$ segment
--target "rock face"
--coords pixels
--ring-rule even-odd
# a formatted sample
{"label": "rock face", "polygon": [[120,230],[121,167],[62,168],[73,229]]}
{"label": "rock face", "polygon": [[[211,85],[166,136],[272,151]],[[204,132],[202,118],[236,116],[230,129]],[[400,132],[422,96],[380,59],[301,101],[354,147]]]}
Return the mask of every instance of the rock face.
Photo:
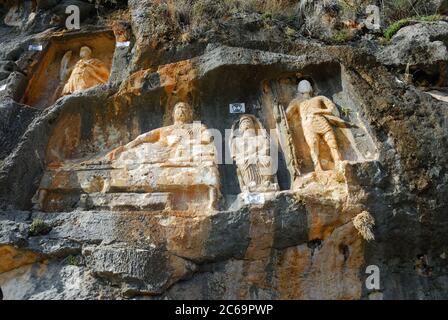
{"label": "rock face", "polygon": [[413,65],[422,63],[431,64],[436,64],[440,62],[446,62],[448,55],[446,44],[448,40],[448,22],[442,21],[438,22],[423,23],[409,26],[401,29],[396,33],[392,39],[392,43],[379,53],[379,58],[385,65],[405,65],[409,63]]}
{"label": "rock face", "polygon": [[[79,30],[63,30],[55,17],[51,29],[42,29],[44,20],[54,16],[66,17],[58,11],[65,1],[40,1],[38,8],[18,7],[8,3],[1,6],[0,91],[0,287],[5,299],[447,299],[448,187],[448,103],[424,92],[423,81],[442,92],[445,73],[447,22],[426,22],[402,28],[387,46],[366,39],[346,45],[333,45],[301,37],[300,29],[320,23],[314,17],[292,31],[293,25],[252,12],[233,12],[208,29],[203,26],[186,32],[185,21],[172,3],[129,0],[122,17],[130,20],[112,24],[106,19],[86,20]],[[88,46],[111,67],[109,82],[60,97],[53,94],[64,85],[64,55],[69,49],[78,52],[81,46]],[[298,109],[298,114],[290,118],[286,109],[296,97],[298,106],[306,104],[296,89],[301,80],[310,81],[317,95],[329,106],[316,118]],[[322,4],[318,9],[332,17],[318,26],[328,32],[351,15],[331,11]],[[251,152],[228,150],[233,136],[246,144],[251,136],[264,149]],[[152,18],[154,12],[181,20],[180,25],[156,25]],[[265,187],[259,172],[274,163],[277,167]],[[245,135],[253,127],[243,127],[241,113],[249,115],[257,134]],[[408,63],[415,83],[400,80]],[[309,127],[321,141],[311,151]],[[192,106],[191,115],[186,108],[178,112],[178,103]],[[314,157],[318,157],[323,170],[315,169]],[[341,160],[335,159],[333,143],[337,145]],[[90,10],[88,2],[79,1],[82,10]],[[119,11],[103,9],[106,17]],[[260,155],[255,162],[249,163],[251,155]],[[302,125],[309,115],[312,126]]]}

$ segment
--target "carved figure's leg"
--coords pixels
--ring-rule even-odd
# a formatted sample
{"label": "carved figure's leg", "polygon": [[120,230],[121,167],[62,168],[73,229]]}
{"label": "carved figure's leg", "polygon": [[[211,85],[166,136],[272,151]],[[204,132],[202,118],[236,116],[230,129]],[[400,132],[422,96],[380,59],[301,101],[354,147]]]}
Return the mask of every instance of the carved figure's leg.
{"label": "carved figure's leg", "polygon": [[332,157],[335,164],[335,168],[338,164],[338,163],[342,161],[341,157],[337,143],[335,135],[333,131],[334,130],[331,130],[326,133],[325,133],[323,137],[328,146],[329,146]]}
{"label": "carved figure's leg", "polygon": [[322,171],[322,168],[319,159],[319,137],[316,133],[312,132],[305,132],[305,139],[308,145],[310,150],[310,154],[315,168],[315,171]]}
{"label": "carved figure's leg", "polygon": [[257,187],[261,185],[262,181],[262,177],[260,173],[259,166],[258,168],[257,164],[249,164],[248,169],[247,167],[248,183],[249,189],[257,188]]}

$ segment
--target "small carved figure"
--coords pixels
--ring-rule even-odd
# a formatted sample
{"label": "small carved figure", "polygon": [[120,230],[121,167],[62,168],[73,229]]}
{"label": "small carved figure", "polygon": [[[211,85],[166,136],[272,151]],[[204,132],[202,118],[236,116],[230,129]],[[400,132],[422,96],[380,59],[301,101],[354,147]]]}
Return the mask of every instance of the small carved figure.
{"label": "small carved figure", "polygon": [[[232,133],[230,141],[230,149],[232,157],[236,163],[237,167],[237,172],[241,188],[243,192],[266,192],[279,190],[276,182],[276,178],[273,173],[272,165],[273,165],[270,153],[270,141],[266,131],[262,127],[260,122],[253,116],[248,115],[244,115],[232,126]],[[236,130],[236,125],[240,126]]]}
{"label": "small carved figure", "polygon": [[288,107],[286,112],[289,122],[294,121],[296,113],[300,114],[303,131],[305,140],[310,150],[310,154],[316,171],[322,171],[319,154],[319,143],[321,139],[327,144],[336,167],[342,159],[334,131],[332,125],[345,128],[353,126],[333,114],[336,106],[331,100],[324,96],[319,96],[313,97],[313,89],[310,82],[306,80],[302,80],[299,84],[298,91],[302,96],[293,100]]}
{"label": "small carved figure", "polygon": [[61,82],[64,82],[68,77],[68,79],[63,88],[62,95],[66,95],[85,90],[94,86],[108,82],[110,72],[109,68],[100,60],[92,57],[92,50],[86,46],[80,48],[80,60],[74,65],[73,69],[68,68],[72,54],[71,51],[66,52],[61,62],[60,77]]}

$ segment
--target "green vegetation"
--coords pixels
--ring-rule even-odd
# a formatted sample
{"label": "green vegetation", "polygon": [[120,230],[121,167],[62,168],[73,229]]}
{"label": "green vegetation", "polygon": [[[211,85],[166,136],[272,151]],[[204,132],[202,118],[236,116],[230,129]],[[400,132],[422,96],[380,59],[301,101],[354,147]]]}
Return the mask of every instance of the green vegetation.
{"label": "green vegetation", "polygon": [[346,42],[352,39],[352,35],[350,31],[346,29],[342,29],[333,35],[332,40],[337,43],[341,43]]}
{"label": "green vegetation", "polygon": [[75,266],[78,266],[79,265],[79,261],[77,257],[72,255],[69,255],[67,258],[67,264]]}
{"label": "green vegetation", "polygon": [[296,30],[290,27],[286,27],[285,32],[285,33],[288,37],[292,37],[296,35],[297,31],[296,33]]}
{"label": "green vegetation", "polygon": [[47,233],[51,230],[51,226],[41,219],[34,219],[31,224],[30,227],[29,232],[30,236],[35,236],[48,234]]}
{"label": "green vegetation", "polygon": [[162,3],[156,7],[155,8],[155,14],[160,16],[164,16],[168,14],[169,13],[169,9],[167,4],[166,3]]}
{"label": "green vegetation", "polygon": [[429,16],[417,16],[405,18],[395,22],[388,27],[384,32],[384,38],[389,41],[400,29],[404,27],[409,25],[414,22],[427,21],[437,21],[445,19],[445,17],[441,15],[431,15]]}
{"label": "green vegetation", "polygon": [[262,15],[262,19],[265,20],[273,19],[272,18],[272,13],[270,12],[264,12]]}

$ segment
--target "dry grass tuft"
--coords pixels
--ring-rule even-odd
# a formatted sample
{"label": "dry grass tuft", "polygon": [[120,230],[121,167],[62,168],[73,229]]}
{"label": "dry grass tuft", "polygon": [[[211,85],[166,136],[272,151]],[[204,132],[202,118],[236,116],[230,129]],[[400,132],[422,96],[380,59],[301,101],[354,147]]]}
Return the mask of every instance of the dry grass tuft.
{"label": "dry grass tuft", "polygon": [[354,226],[365,240],[367,241],[371,241],[375,239],[374,235],[372,230],[375,225],[375,221],[373,217],[371,216],[369,212],[365,211],[363,211],[354,218],[353,217],[353,222]]}
{"label": "dry grass tuft", "polygon": [[192,41],[214,27],[217,21],[231,17],[238,14],[243,14],[258,13],[264,18],[269,19],[273,18],[287,22],[288,24],[294,23],[295,19],[299,19],[299,14],[300,4],[305,0],[222,0],[218,1],[214,0],[161,0],[158,2],[153,2],[143,14],[148,17],[150,34],[155,38],[161,40],[171,40],[176,38],[184,43]]}

